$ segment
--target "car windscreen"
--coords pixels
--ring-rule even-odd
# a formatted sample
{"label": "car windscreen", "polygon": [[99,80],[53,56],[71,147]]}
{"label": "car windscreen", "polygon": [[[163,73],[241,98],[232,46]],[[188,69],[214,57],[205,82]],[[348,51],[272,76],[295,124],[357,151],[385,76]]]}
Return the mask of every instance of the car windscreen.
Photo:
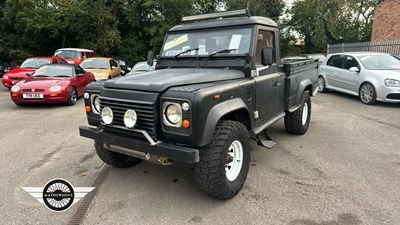
{"label": "car windscreen", "polygon": [[[249,53],[251,40],[252,28],[238,28],[234,29],[230,28],[228,29],[210,30],[192,31],[188,32],[172,33],[168,34],[162,49],[161,56],[175,56],[182,52],[181,56],[194,56],[198,54],[198,56],[207,56],[213,53],[223,50],[231,50],[229,51],[224,51],[223,54],[244,54]],[[197,49],[191,51],[189,49]]]}
{"label": "car windscreen", "polygon": [[67,66],[55,66],[50,65],[46,66],[43,66],[36,70],[32,77],[73,77],[73,67]]}
{"label": "car windscreen", "polygon": [[27,59],[21,64],[20,68],[31,69],[36,69],[45,64],[46,64],[50,63],[50,59]]}
{"label": "car windscreen", "polygon": [[109,66],[109,61],[107,60],[86,60],[88,61],[84,61],[79,65],[84,69],[107,69],[107,71],[110,67]]}
{"label": "car windscreen", "polygon": [[396,70],[400,69],[400,60],[390,55],[365,55],[361,56],[357,56],[357,57],[362,63],[365,68],[371,70]]}
{"label": "car windscreen", "polygon": [[57,56],[61,57],[65,59],[77,59],[81,58],[80,55],[81,54],[77,51],[71,50],[60,50],[56,51],[54,55]]}
{"label": "car windscreen", "polygon": [[135,64],[132,70],[134,72],[141,71],[145,71],[154,70],[155,66],[156,63],[153,63],[153,66],[150,67],[147,63],[148,62],[140,62],[136,64]]}

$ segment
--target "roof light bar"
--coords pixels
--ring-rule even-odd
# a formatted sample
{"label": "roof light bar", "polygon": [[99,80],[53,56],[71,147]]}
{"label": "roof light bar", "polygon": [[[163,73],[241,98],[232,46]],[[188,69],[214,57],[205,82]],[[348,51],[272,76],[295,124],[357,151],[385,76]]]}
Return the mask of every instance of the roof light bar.
{"label": "roof light bar", "polygon": [[205,14],[189,16],[182,17],[182,22],[194,21],[201,20],[211,19],[220,18],[232,17],[239,16],[246,16],[250,17],[250,13],[249,13],[248,9],[240,9],[242,10],[237,10],[221,12]]}

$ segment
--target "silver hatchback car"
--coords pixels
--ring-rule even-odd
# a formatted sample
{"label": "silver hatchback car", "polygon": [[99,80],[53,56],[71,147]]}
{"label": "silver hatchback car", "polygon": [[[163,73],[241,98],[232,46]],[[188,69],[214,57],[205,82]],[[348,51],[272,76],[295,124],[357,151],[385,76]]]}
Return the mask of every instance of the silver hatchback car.
{"label": "silver hatchback car", "polygon": [[359,96],[362,102],[366,104],[373,104],[377,101],[390,102],[400,102],[400,60],[397,58],[385,53],[363,52],[348,52],[342,53],[329,54],[319,67],[318,72],[319,77],[318,84],[319,92],[327,92],[329,89],[354,95]]}

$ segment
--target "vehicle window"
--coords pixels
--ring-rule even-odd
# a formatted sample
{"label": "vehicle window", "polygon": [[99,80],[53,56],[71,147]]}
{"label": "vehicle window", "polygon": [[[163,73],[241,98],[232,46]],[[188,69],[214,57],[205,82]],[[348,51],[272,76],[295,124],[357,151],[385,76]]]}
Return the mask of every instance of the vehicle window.
{"label": "vehicle window", "polygon": [[181,55],[182,56],[194,56],[197,54],[200,56],[206,56],[215,52],[227,49],[236,49],[234,50],[225,52],[220,54],[242,54],[249,53],[252,28],[245,28],[231,29],[227,30],[214,30],[177,33],[168,34],[164,45],[162,49],[161,56],[174,56],[184,51],[195,48],[200,48],[197,52],[194,50]]}
{"label": "vehicle window", "polygon": [[80,74],[84,74],[85,72],[80,66],[76,66],[75,68],[75,72],[77,75]]}
{"label": "vehicle window", "polygon": [[108,60],[93,60],[89,59],[82,62],[80,66],[84,69],[110,69],[109,62]]}
{"label": "vehicle window", "polygon": [[110,60],[110,62],[111,66],[118,67],[118,65],[116,61],[114,60]]}
{"label": "vehicle window", "polygon": [[[260,29],[257,36],[256,51],[255,64],[257,65],[261,65],[261,53],[263,48],[268,47],[273,47],[273,33],[270,31],[262,30]],[[274,61],[275,63],[275,60]]]}
{"label": "vehicle window", "polygon": [[79,59],[80,57],[80,53],[78,51],[72,50],[60,50],[55,53],[55,56],[57,56],[67,59]]}
{"label": "vehicle window", "polygon": [[347,70],[348,70],[352,67],[357,67],[358,69],[359,65],[357,61],[354,57],[350,56],[344,56],[344,61],[343,68]]}
{"label": "vehicle window", "polygon": [[137,71],[146,71],[150,70],[150,66],[146,63],[148,62],[140,62],[136,64],[135,64],[132,70],[132,71],[136,72]]}
{"label": "vehicle window", "polygon": [[399,70],[400,68],[400,60],[397,58],[390,55],[362,55],[364,56],[359,56],[357,57],[361,62],[366,69],[373,70]]}
{"label": "vehicle window", "polygon": [[65,64],[63,60],[59,59],[57,60],[58,64]]}
{"label": "vehicle window", "polygon": [[34,69],[38,68],[43,65],[45,64],[49,64],[50,63],[50,59],[29,59],[25,60],[21,65],[20,68],[25,68]]}
{"label": "vehicle window", "polygon": [[331,56],[327,62],[327,65],[330,66],[340,68],[342,68],[342,56],[340,55],[334,55],[332,56]]}
{"label": "vehicle window", "polygon": [[36,70],[32,76],[35,77],[73,77],[73,72],[72,67],[69,66],[45,65]]}

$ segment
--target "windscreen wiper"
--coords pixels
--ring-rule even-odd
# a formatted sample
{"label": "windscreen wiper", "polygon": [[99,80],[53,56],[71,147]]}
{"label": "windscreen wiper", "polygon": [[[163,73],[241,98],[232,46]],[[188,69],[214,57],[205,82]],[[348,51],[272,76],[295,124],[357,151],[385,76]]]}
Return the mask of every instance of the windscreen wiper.
{"label": "windscreen wiper", "polygon": [[222,49],[222,50],[215,52],[209,55],[208,54],[208,58],[210,58],[215,55],[217,54],[224,53],[229,53],[233,51],[235,51],[238,49]]}
{"label": "windscreen wiper", "polygon": [[196,53],[199,49],[199,47],[195,47],[197,48],[188,49],[179,53],[174,56],[175,59],[179,56],[186,53],[193,51],[196,51]]}

